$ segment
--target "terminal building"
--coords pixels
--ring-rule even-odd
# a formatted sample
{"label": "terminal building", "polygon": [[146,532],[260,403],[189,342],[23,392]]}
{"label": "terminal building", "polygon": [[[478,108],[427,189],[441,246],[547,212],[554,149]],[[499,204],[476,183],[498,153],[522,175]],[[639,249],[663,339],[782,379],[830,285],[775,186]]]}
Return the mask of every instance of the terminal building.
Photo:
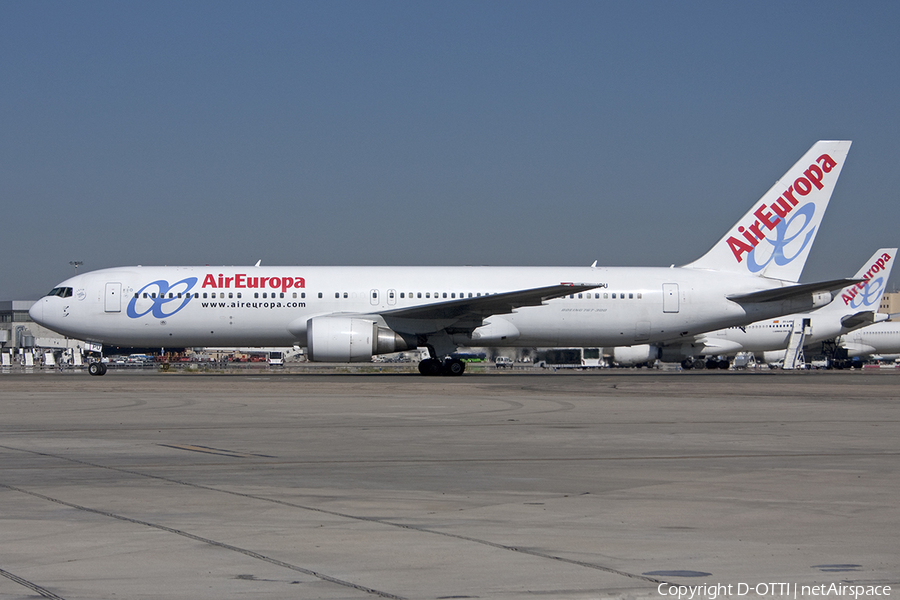
{"label": "terminal building", "polygon": [[61,359],[70,364],[82,364],[84,352],[82,341],[67,338],[34,322],[28,312],[35,301],[0,301],[0,365],[7,366],[12,364],[23,365],[58,364]]}

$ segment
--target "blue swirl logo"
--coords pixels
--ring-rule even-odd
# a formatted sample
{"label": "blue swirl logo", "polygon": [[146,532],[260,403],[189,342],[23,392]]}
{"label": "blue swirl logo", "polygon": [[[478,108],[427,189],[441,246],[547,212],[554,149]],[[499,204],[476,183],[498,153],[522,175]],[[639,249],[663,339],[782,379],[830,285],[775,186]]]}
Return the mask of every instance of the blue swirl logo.
{"label": "blue swirl logo", "polygon": [[[765,237],[747,256],[747,267],[751,272],[756,273],[762,270],[773,260],[777,266],[784,266],[789,264],[802,254],[814,235],[816,228],[812,227],[806,234],[799,248],[790,257],[785,254],[785,248],[803,235],[806,229],[812,221],[815,213],[815,204],[810,202],[795,211],[789,219],[781,219],[775,228],[775,239]],[[756,252],[766,242],[771,249],[771,255],[761,264],[757,263]],[[799,216],[804,219],[802,224],[789,238],[787,233],[791,225]]]}
{"label": "blue swirl logo", "polygon": [[[141,288],[130,301],[126,310],[128,317],[135,319],[151,314],[154,318],[161,319],[172,316],[184,308],[193,298],[193,294],[188,293],[197,283],[198,279],[194,277],[189,277],[172,284],[164,280],[153,281]],[[142,312],[137,312],[137,305],[140,300],[153,302],[151,306]],[[165,312],[173,303],[177,304],[173,311]],[[146,293],[148,298],[141,298]]]}
{"label": "blue swirl logo", "polygon": [[884,280],[882,276],[878,278],[868,280],[858,294],[850,300],[848,304],[851,308],[856,309],[863,307],[872,307],[877,305],[880,301],[884,285]]}

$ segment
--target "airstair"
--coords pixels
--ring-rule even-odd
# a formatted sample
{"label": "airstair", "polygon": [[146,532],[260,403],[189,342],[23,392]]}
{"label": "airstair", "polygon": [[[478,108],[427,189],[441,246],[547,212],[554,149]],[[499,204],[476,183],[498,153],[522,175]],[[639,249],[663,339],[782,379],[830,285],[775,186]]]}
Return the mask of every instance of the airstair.
{"label": "airstair", "polygon": [[803,353],[803,348],[806,336],[811,334],[811,319],[806,318],[804,319],[795,319],[788,346],[785,355],[782,369],[791,370],[796,369],[806,362]]}

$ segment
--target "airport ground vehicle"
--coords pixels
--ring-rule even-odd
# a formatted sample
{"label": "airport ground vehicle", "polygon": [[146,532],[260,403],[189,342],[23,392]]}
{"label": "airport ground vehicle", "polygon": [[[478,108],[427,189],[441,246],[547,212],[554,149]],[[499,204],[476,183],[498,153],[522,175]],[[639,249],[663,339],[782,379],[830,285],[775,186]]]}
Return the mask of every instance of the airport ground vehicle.
{"label": "airport ground vehicle", "polygon": [[544,368],[597,368],[607,366],[602,354],[602,348],[555,348],[553,349],[539,349],[536,354],[535,365]]}

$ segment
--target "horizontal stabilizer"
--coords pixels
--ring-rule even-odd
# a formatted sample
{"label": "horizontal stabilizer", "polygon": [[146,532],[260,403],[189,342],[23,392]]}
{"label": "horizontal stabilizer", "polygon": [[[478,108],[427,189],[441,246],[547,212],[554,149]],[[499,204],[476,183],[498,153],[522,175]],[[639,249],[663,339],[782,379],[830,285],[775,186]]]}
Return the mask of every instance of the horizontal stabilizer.
{"label": "horizontal stabilizer", "polygon": [[863,311],[850,315],[848,315],[841,319],[841,324],[843,328],[850,329],[856,329],[860,327],[888,320],[889,315],[882,313],[877,313],[873,311]]}
{"label": "horizontal stabilizer", "polygon": [[771,302],[779,302],[818,293],[830,292],[834,293],[848,286],[862,282],[862,279],[841,279],[815,283],[793,285],[750,293],[727,296],[728,299],[741,304]]}

